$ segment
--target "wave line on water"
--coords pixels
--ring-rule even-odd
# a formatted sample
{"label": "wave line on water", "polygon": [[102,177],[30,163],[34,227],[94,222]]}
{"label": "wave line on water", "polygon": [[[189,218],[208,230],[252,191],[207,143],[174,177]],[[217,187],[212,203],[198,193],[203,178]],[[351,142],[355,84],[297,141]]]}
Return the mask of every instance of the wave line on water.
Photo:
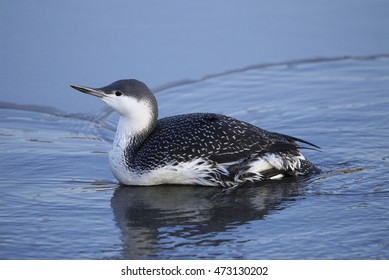
{"label": "wave line on water", "polygon": [[320,63],[332,62],[350,60],[373,60],[383,58],[389,58],[389,53],[385,53],[383,54],[377,54],[356,56],[352,56],[348,55],[332,57],[318,57],[314,58],[300,59],[292,60],[284,62],[264,63],[255,64],[243,67],[225,71],[213,74],[206,75],[198,79],[186,79],[178,81],[165,84],[160,86],[153,89],[154,93],[158,93],[166,90],[180,86],[202,82],[214,78],[221,77],[256,69],[284,66],[290,67],[307,64]]}
{"label": "wave line on water", "polygon": [[[251,70],[283,66],[290,67],[307,64],[332,62],[350,60],[372,60],[384,58],[389,58],[389,53],[384,53],[382,54],[376,54],[355,56],[347,55],[331,57],[322,57],[299,59],[281,62],[263,63],[255,64],[243,67],[206,75],[197,79],[186,79],[167,83],[152,89],[155,94],[161,93],[166,90],[186,85],[198,83],[214,78],[226,76]],[[115,131],[116,127],[107,124],[107,119],[114,113],[113,109],[107,106],[97,110],[97,112],[85,113],[67,113],[59,110],[53,107],[37,105],[33,105],[19,104],[0,101],[0,109],[10,109],[34,112],[47,114],[60,117],[77,119],[80,120],[89,121],[98,125],[98,126],[102,126],[111,131]]]}

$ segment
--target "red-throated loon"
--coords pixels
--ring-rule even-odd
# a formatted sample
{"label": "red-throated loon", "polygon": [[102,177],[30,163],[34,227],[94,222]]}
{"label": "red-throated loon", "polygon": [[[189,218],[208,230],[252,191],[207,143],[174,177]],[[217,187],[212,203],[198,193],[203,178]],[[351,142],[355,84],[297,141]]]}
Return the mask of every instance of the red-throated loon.
{"label": "red-throated loon", "polygon": [[158,107],[155,97],[149,88],[143,83],[134,79],[120,80],[101,88],[94,88],[71,85],[76,90],[98,97],[118,112],[120,117],[112,150],[109,155],[110,165],[113,173],[120,183],[128,185],[190,184],[195,185],[220,186],[226,189],[233,189],[249,182],[255,182],[267,179],[277,179],[286,175],[299,176],[319,170],[300,153],[299,148],[303,148],[297,143],[303,143],[313,147],[320,148],[315,145],[297,138],[264,130],[245,122],[223,115],[211,113],[200,113],[186,114],[163,118],[158,120]]}

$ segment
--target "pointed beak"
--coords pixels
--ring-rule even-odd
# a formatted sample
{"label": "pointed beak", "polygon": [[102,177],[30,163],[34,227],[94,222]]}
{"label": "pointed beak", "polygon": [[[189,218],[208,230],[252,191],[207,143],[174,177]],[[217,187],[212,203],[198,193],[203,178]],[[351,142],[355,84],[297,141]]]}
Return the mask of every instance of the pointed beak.
{"label": "pointed beak", "polygon": [[92,88],[81,86],[71,85],[69,86],[81,92],[94,96],[101,98],[105,97],[107,95],[104,92],[99,89]]}

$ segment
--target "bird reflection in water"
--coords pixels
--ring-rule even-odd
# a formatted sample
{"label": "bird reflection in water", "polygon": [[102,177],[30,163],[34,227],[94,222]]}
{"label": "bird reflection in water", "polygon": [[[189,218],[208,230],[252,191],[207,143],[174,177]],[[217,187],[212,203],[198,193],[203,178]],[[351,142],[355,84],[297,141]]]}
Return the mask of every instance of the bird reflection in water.
{"label": "bird reflection in water", "polygon": [[[303,191],[305,185],[303,179],[292,177],[277,181],[269,181],[239,189],[232,195],[221,194],[219,188],[192,186],[154,186],[136,187],[121,186],[116,189],[111,200],[116,225],[121,229],[123,246],[122,255],[118,258],[129,259],[159,259],[180,258],[193,259],[197,258],[196,252],[201,252],[201,246],[217,246],[226,242],[235,242],[228,232],[234,230],[239,230],[239,226],[258,220],[265,219],[275,211],[279,211],[291,205],[291,201],[296,200]],[[186,256],[174,256],[168,254],[173,250],[184,246],[191,248]],[[262,238],[259,232],[256,238]],[[193,250],[194,245],[198,250]],[[254,236],[248,236],[248,240]]]}

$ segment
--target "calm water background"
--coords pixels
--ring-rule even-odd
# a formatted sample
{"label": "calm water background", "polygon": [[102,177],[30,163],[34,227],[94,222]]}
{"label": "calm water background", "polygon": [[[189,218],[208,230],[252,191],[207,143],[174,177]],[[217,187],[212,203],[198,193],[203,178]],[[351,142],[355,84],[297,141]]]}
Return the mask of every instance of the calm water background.
{"label": "calm water background", "polygon": [[[196,2],[184,5],[177,1],[155,2],[146,5],[138,1],[115,1],[104,4],[85,1],[47,2],[37,5],[29,1],[0,2],[1,70],[0,118],[0,259],[344,259],[389,259],[389,249],[389,163],[389,68],[388,3],[384,1],[337,1],[333,3],[298,1],[300,5],[288,6],[286,1],[271,3],[256,1],[203,4]],[[141,79],[157,90],[161,117],[188,112],[216,112],[230,115],[267,129],[303,138],[322,147],[322,152],[306,151],[306,155],[322,169],[322,173],[313,177],[262,183],[238,190],[231,195],[218,195],[218,189],[192,186],[120,187],[110,172],[107,157],[118,117],[91,97],[73,92],[67,85],[71,83],[99,86],[127,76]],[[187,78],[193,80],[159,87],[164,84]],[[316,59],[325,55],[330,59]]]}

